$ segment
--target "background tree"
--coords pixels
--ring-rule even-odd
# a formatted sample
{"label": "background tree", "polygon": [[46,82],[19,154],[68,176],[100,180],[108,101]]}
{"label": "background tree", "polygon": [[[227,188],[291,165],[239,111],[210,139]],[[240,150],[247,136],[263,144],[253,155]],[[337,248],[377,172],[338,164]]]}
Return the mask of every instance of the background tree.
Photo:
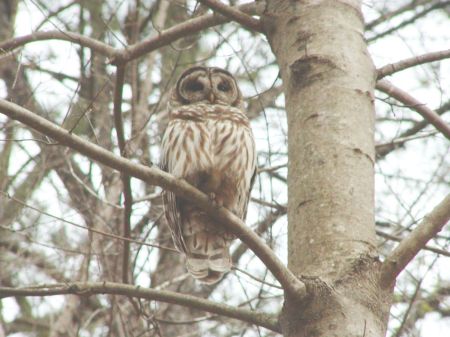
{"label": "background tree", "polygon": [[[244,4],[213,1],[75,1],[7,0],[0,2],[1,141],[0,146],[0,298],[0,335],[85,336],[209,336],[272,336],[384,336],[418,336],[439,328],[450,331],[448,320],[437,321],[449,315],[448,228],[438,234],[450,217],[448,178],[450,128],[445,120],[449,105],[449,51],[441,48],[448,39],[449,1],[416,0],[402,1],[291,1],[277,0]],[[212,206],[205,195],[157,169],[160,138],[167,122],[166,101],[172,85],[183,69],[198,63],[224,67],[237,76],[248,102],[248,110],[258,143],[259,171],[247,222],[261,239],[225,210]],[[210,287],[196,283],[186,274],[181,256],[174,251],[162,214],[160,188],[170,190],[197,203],[242,238],[232,246],[234,270],[219,283]],[[398,88],[384,78],[391,75]]]}

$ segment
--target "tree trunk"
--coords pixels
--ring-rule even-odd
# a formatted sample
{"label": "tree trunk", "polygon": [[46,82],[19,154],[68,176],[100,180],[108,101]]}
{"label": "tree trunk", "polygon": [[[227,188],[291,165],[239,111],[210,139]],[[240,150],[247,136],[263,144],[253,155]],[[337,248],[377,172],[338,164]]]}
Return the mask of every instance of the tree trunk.
{"label": "tree trunk", "polygon": [[385,336],[391,293],[384,293],[378,285],[380,263],[377,256],[374,216],[374,117],[373,94],[375,82],[375,70],[367,50],[363,35],[363,21],[359,1],[343,0],[305,1],[273,0],[268,3],[263,19],[269,41],[279,63],[284,86],[288,124],[289,175],[288,180],[289,211],[288,216],[288,267],[307,284],[309,296],[306,304],[287,299],[280,322],[284,336]]}

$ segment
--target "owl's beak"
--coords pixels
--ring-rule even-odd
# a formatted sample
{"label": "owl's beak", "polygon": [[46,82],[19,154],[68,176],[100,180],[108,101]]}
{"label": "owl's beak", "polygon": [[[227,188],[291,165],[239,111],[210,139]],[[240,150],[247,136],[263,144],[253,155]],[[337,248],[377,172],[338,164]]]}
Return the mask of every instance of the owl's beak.
{"label": "owl's beak", "polygon": [[213,92],[210,92],[208,96],[208,98],[210,102],[210,103],[214,103],[215,101],[215,96]]}

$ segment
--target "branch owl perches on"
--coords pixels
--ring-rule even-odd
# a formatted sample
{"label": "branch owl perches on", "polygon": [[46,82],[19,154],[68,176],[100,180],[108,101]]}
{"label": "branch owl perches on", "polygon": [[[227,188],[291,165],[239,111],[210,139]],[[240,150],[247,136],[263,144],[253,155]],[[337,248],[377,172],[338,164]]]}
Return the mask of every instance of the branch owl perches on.
{"label": "branch owl perches on", "polygon": [[[223,69],[210,67],[191,67],[181,75],[173,91],[169,104],[169,123],[162,140],[161,163],[162,169],[177,177],[182,178],[205,193],[209,194],[214,201],[228,209],[241,219],[245,220],[250,193],[256,173],[256,159],[255,144],[249,121],[244,110],[242,95],[233,76]],[[186,256],[186,267],[193,277],[205,283],[216,283],[231,267],[229,248],[234,236],[219,223],[215,222],[203,211],[193,204],[178,197],[174,193],[166,191],[164,195],[165,214],[176,248]]]}

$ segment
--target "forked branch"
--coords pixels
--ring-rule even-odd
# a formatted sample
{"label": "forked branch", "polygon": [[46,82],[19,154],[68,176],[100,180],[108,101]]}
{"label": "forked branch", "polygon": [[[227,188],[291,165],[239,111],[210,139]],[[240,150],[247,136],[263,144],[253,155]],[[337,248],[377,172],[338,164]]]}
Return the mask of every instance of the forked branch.
{"label": "forked branch", "polygon": [[[78,34],[70,32],[58,31],[37,32],[27,35],[19,37],[15,37],[0,43],[0,54],[8,52],[32,42],[48,40],[60,40],[72,42],[92,49],[101,54],[109,57],[111,63],[116,65],[123,64],[138,58],[150,52],[167,45],[181,38],[194,34],[211,27],[231,21],[229,17],[221,15],[211,14],[207,14],[199,17],[188,20],[173,26],[156,35],[143,40],[133,45],[121,49],[117,49],[100,41]],[[244,4],[235,8],[229,7],[235,11],[241,12],[245,15],[252,13],[261,13],[264,7],[264,2]]]}
{"label": "forked branch", "polygon": [[15,120],[19,121],[64,145],[69,147],[97,162],[144,181],[149,184],[157,185],[176,194],[176,195],[189,200],[204,210],[214,219],[224,224],[238,237],[260,258],[289,295],[302,299],[306,294],[306,287],[278,258],[259,236],[243,224],[241,220],[225,208],[213,204],[208,196],[183,180],[175,177],[155,167],[149,167],[135,163],[128,159],[117,156],[101,147],[70,133],[66,130],[47,120],[17,105],[4,100],[0,100],[0,112]]}
{"label": "forked branch", "polygon": [[263,32],[263,28],[260,20],[256,19],[249,15],[248,15],[241,11],[225,4],[217,0],[199,0],[200,3],[202,3],[212,9],[212,10],[217,12],[234,21],[235,21],[248,28],[259,32]]}
{"label": "forked branch", "polygon": [[[231,21],[227,16],[206,14],[199,17],[188,20],[164,30],[160,34],[148,38],[127,48],[124,55],[124,60],[129,61],[140,57],[145,54],[167,45],[181,38],[194,34],[211,27]],[[251,13],[261,13],[265,6],[264,2],[258,2],[241,5],[236,7],[238,10],[248,14]]]}
{"label": "forked branch", "polygon": [[396,278],[407,265],[426,244],[433,237],[443,228],[450,219],[450,193],[446,198],[429,213],[423,220],[391,253],[382,264],[380,280],[382,287],[386,288],[391,286],[395,281]]}

